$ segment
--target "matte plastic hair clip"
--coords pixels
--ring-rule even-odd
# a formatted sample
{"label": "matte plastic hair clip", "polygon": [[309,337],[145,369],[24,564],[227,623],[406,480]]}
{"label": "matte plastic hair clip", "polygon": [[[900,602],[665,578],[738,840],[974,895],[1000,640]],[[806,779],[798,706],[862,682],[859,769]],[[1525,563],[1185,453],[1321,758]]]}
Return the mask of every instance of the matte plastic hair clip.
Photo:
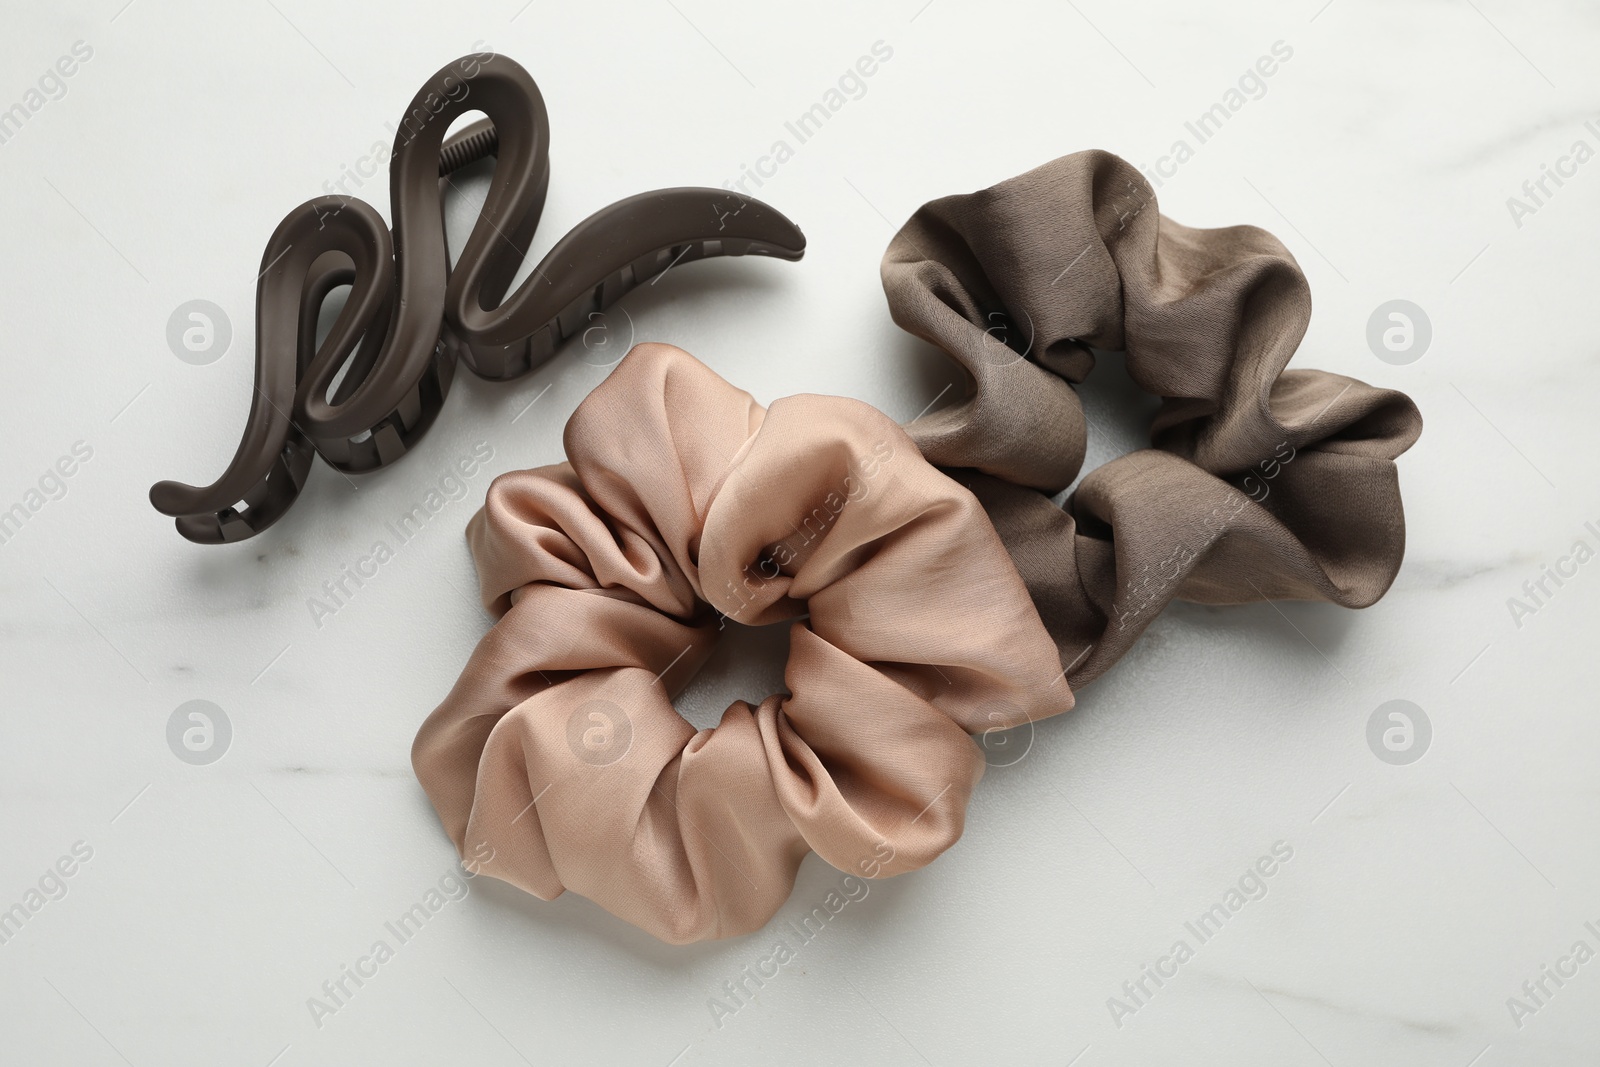
{"label": "matte plastic hair clip", "polygon": [[[282,517],[297,499],[316,453],[341,472],[367,472],[391,464],[413,447],[433,422],[451,385],[457,360],[486,380],[512,380],[541,365],[596,312],[677,263],[710,257],[756,254],[797,261],[804,253],[804,235],[771,206],[724,189],[675,187],[634,195],[590,215],[561,239],[515,291],[505,296],[540,219],[549,180],[547,111],[539,89],[524,67],[503,56],[478,52],[444,66],[415,95],[396,134],[391,164],[392,235],[375,209],[356,197],[320,196],[289,212],[267,243],[257,286],[255,391],[242,440],[226,472],[208,487],[163,480],[150,488],[150,502],[190,541],[215,544],[246,540]],[[450,267],[443,220],[442,183],[459,168],[490,156],[496,159],[490,190],[457,263]],[[344,284],[351,286],[346,303],[320,347],[315,340],[323,300]],[[487,116],[445,139],[452,121],[471,110]]]}

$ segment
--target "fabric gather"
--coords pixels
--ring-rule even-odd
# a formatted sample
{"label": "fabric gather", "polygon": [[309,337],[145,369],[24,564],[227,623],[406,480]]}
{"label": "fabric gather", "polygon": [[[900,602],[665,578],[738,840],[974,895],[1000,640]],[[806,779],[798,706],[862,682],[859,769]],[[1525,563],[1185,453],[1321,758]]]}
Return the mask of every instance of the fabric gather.
{"label": "fabric gather", "polygon": [[[967,801],[986,764],[972,734],[1020,725],[1068,710],[1074,702],[1049,633],[977,498],[927,462],[891,418],[854,399],[805,395],[779,399],[767,410],[679,348],[640,344],[578,408],[564,431],[568,462],[499,476],[467,529],[485,606],[498,617],[446,699],[424,722],[413,746],[413,766],[459,852],[486,872],[548,900],[569,888],[665,941],[680,943],[758,930],[784,902],[808,850],[847,873],[879,878],[922,868],[960,837]],[[729,706],[714,729],[695,730],[670,703],[709,655],[722,626],[792,621],[785,693]]]}
{"label": "fabric gather", "polygon": [[[971,377],[964,400],[909,423],[908,433],[929,460],[962,479],[985,505],[1053,637],[1069,681],[1077,689],[1115,664],[1171,599],[1226,605],[1273,599],[1314,599],[1360,608],[1379,600],[1398,573],[1404,549],[1404,521],[1395,459],[1420,436],[1421,414],[1406,395],[1319,370],[1284,370],[1304,336],[1311,312],[1310,287],[1292,255],[1275,237],[1253,226],[1193,229],[1161,216],[1151,186],[1135,167],[1104,151],[1071,154],[982,191],[924,204],[893,238],[880,268],[894,322],[949,353]],[[1061,506],[1051,499],[1075,480],[1085,459],[1087,428],[1077,391],[1094,366],[1092,348],[1124,352],[1131,379],[1162,401],[1151,428],[1151,446],[1090,471]]]}

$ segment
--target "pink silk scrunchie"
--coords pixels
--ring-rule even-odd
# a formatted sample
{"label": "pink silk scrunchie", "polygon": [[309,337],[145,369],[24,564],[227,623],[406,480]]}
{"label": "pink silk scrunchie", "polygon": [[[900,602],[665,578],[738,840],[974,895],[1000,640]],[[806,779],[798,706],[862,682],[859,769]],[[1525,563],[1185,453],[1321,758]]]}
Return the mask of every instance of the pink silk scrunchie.
{"label": "pink silk scrunchie", "polygon": [[[636,347],[574,413],[564,433],[569,462],[500,476],[467,529],[486,607],[499,616],[447,698],[424,722],[412,749],[415,770],[461,855],[492,856],[481,869],[547,900],[570,888],[665,941],[681,943],[755,931],[784,903],[808,849],[842,870],[874,878],[923,867],[960,837],[968,797],[986,764],[971,734],[1053,716],[1073,705],[1054,645],[1000,541],[973,495],[928,464],[893,420],[855,399],[802,395],[763,407],[680,349],[649,343]],[[794,618],[785,677],[790,694],[730,706],[715,729],[696,731],[669,702],[710,654],[722,619],[758,625]]]}

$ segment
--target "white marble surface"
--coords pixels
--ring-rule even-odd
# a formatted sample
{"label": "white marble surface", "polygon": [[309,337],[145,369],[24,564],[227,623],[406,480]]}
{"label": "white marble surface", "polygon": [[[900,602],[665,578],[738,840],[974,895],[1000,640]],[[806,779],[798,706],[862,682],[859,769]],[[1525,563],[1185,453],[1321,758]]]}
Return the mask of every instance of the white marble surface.
{"label": "white marble surface", "polygon": [[[0,109],[18,101],[79,40],[94,54],[0,149],[4,366],[0,506],[19,502],[77,441],[93,453],[0,551],[0,905],[40,905],[0,948],[0,1060],[7,1064],[882,1063],[1580,1065],[1600,1059],[1600,961],[1589,961],[1519,1021],[1506,1003],[1581,940],[1600,950],[1600,820],[1597,626],[1600,562],[1586,563],[1518,627],[1506,602],[1598,525],[1600,161],[1588,162],[1519,220],[1506,202],[1583,140],[1600,149],[1594,66],[1600,20],[1591,4],[1498,0],[1161,2],[823,3],[768,10],[724,0],[622,3],[102,0],[5,6]],[[813,857],[771,934],[668,949],[573,896],[547,904],[483,880],[447,906],[320,1027],[307,1003],[448,872],[454,856],[408,766],[408,743],[486,628],[460,530],[487,482],[478,478],[335,616],[314,627],[305,600],[482,440],[500,469],[556,460],[562,420],[606,371],[568,354],[509,388],[464,379],[418,454],[356,486],[319,464],[302,503],[266,536],[229,548],[191,546],[144,499],[155,479],[211,480],[232,452],[250,391],[252,278],[272,226],[380,139],[424,76],[481,40],[529,67],[553,118],[554,180],[537,252],[594,208],[645,188],[732,179],[880,39],[894,56],[760,191],[808,232],[805,262],[696,263],[626,302],[639,338],[676,342],[764,400],[797,391],[851,394],[908,419],[955,380],[951,366],[892,326],[876,278],[892,227],[929,197],[981,187],[1070,150],[1102,146],[1150,167],[1279,40],[1293,55],[1161,188],[1162,209],[1190,224],[1258,223],[1282,235],[1309,272],[1318,308],[1300,362],[1410,391],[1428,426],[1402,464],[1411,551],[1393,592],[1368,612],[1306,604],[1170,611],[1068,717],[1041,725],[1024,759],[985,778],[962,843],[925,872],[872,886],[720,1026],[707,1005],[841,878]],[[781,683],[782,633],[737,633],[680,702],[696,723]],[[199,297],[224,307],[235,329],[229,352],[207,367],[175,359],[163,333],[173,308]],[[1367,348],[1367,318],[1389,299],[1413,300],[1432,320],[1432,347],[1409,366],[1383,363]],[[1138,445],[1142,405],[1110,367],[1088,389],[1097,462]],[[167,719],[190,699],[218,704],[234,731],[223,759],[192,767],[168,750]],[[1367,719],[1393,699],[1414,701],[1433,723],[1422,760],[1393,767],[1368,750]],[[1184,929],[1280,841],[1293,857],[1204,945]],[[1119,1026],[1106,1002],[1183,937],[1195,952]],[[364,191],[387,214],[385,180]]]}

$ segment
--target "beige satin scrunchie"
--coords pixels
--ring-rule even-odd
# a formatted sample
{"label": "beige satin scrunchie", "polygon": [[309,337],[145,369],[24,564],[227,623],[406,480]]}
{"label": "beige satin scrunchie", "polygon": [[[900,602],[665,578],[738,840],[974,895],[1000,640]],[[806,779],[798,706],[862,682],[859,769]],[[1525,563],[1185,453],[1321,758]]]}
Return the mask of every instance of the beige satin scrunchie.
{"label": "beige satin scrunchie", "polygon": [[[972,733],[1044,719],[1073,705],[1053,644],[1002,544],[973,495],[928,464],[893,420],[855,399],[804,395],[762,406],[678,348],[638,345],[574,413],[564,433],[569,462],[500,476],[467,529],[486,607],[499,616],[446,700],[424,722],[413,747],[414,768],[457,848],[486,872],[549,900],[569,888],[665,941],[679,943],[746,933],[762,926],[786,899],[808,849],[847,873],[880,878],[926,865],[960,837],[967,800],[986,763]],[[791,628],[785,694],[730,706],[715,729],[696,731],[669,702],[710,654],[723,619],[754,625],[799,618]]]}
{"label": "beige satin scrunchie", "polygon": [[[893,238],[880,269],[894,322],[948,352],[966,370],[971,386],[963,401],[910,423],[908,433],[931,462],[958,472],[987,509],[1055,640],[1070,683],[1078,689],[1117,662],[1171,599],[1228,605],[1272,599],[1313,599],[1354,607],[1370,606],[1388,589],[1402,562],[1405,526],[1395,459],[1418,438],[1422,417],[1406,395],[1320,370],[1285,370],[1308,326],[1312,297],[1305,277],[1287,249],[1267,231],[1248,226],[1196,230],[1160,215],[1153,190],[1135,167],[1104,151],[1071,154],[981,191],[925,203]],[[1162,402],[1151,427],[1151,447],[1125,455],[1089,473],[1060,507],[1051,498],[1073,482],[1085,457],[1087,425],[1075,388],[1094,368],[1093,348],[1125,352],[1129,376]]]}

